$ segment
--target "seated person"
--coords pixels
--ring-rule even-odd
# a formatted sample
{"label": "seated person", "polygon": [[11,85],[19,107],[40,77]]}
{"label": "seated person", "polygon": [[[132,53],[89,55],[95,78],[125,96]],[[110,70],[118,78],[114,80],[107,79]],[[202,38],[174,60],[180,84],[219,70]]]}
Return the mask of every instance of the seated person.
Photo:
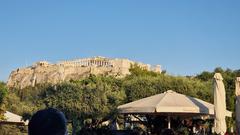
{"label": "seated person", "polygon": [[41,110],[35,113],[32,117],[29,123],[28,127],[28,131],[29,135],[67,135],[67,126],[66,128],[67,121],[63,113],[60,111],[56,109],[52,108],[48,108],[48,109]]}

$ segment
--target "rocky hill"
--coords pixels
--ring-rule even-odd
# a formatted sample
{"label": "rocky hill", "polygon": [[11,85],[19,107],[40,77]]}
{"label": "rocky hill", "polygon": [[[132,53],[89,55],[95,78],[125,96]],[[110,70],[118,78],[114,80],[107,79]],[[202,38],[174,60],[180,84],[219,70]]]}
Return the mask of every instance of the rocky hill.
{"label": "rocky hill", "polygon": [[80,59],[69,61],[61,61],[55,64],[51,64],[46,61],[42,61],[38,62],[31,66],[24,68],[19,68],[14,71],[12,71],[10,75],[7,83],[8,87],[13,87],[22,89],[23,88],[29,86],[35,86],[36,84],[47,83],[55,84],[63,81],[76,80],[80,78],[85,77],[91,74],[100,75],[100,74],[105,75],[110,75],[118,77],[123,77],[129,74],[129,69],[131,66],[131,64],[136,64],[143,68],[147,69],[147,70],[161,73],[161,70],[160,65],[153,67],[150,65],[132,61],[127,59],[113,59],[102,57],[94,57],[92,58],[88,58]]}

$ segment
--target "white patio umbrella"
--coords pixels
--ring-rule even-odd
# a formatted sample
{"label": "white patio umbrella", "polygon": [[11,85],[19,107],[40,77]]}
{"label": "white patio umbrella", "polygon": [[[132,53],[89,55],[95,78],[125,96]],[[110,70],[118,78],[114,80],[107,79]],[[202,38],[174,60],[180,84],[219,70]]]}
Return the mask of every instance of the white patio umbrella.
{"label": "white patio umbrella", "polygon": [[3,120],[2,121],[2,122],[13,123],[23,123],[24,125],[28,125],[28,121],[23,121],[21,116],[18,115],[10,112],[8,111],[7,110],[4,114],[5,119]]}
{"label": "white patio umbrella", "polygon": [[235,85],[236,85],[235,89],[236,88],[235,92],[236,96],[236,107],[235,105],[236,111],[236,128],[239,135],[240,133],[240,77],[237,77]]}
{"label": "white patio umbrella", "polygon": [[224,135],[226,131],[226,123],[225,119],[226,113],[226,103],[225,90],[223,82],[223,79],[220,73],[215,73],[214,78],[214,110],[215,117],[214,122],[214,129],[217,134],[219,134]]}
{"label": "white patio umbrella", "polygon": [[[214,116],[214,105],[199,99],[188,96],[181,94],[178,93],[171,90],[167,90],[169,91],[159,94],[155,95],[138,100],[122,105],[118,106],[119,113],[126,114],[160,114],[169,116],[174,115],[193,116],[210,115]],[[231,116],[231,112],[227,111],[226,113],[230,118]],[[169,126],[170,128],[170,124],[169,122]]]}

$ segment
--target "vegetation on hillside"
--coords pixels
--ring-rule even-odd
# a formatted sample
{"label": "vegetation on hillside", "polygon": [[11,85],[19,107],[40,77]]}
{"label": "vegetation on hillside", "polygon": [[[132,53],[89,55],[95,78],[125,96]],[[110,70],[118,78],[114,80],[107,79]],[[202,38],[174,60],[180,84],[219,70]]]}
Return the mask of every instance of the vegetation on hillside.
{"label": "vegetation on hillside", "polygon": [[2,110],[5,110],[3,103],[4,103],[7,93],[7,88],[5,84],[6,83],[0,82],[0,120],[4,118],[3,116],[3,112],[5,112]]}
{"label": "vegetation on hillside", "polygon": [[[38,85],[35,87],[29,87],[22,89],[10,89],[5,100],[5,106],[8,110],[21,115],[26,119],[29,119],[34,112],[40,109],[48,107],[53,107],[57,108],[65,113],[69,121],[73,123],[73,132],[78,132],[80,128],[101,127],[102,122],[110,119],[114,120],[116,117],[116,106],[142,98],[163,92],[167,90],[173,90],[177,92],[198,98],[213,103],[212,80],[215,71],[216,72],[220,72],[223,76],[226,89],[227,98],[227,108],[232,111],[234,111],[234,99],[235,84],[234,84],[236,76],[240,76],[240,70],[233,71],[229,69],[225,70],[217,67],[214,72],[208,72],[205,71],[194,77],[173,76],[166,74],[160,74],[143,69],[135,65],[133,65],[130,70],[131,74],[123,78],[116,78],[109,76],[100,76],[90,75],[89,77],[75,81],[65,82],[56,85],[46,84]],[[6,96],[5,84],[0,84],[0,104],[1,102],[1,91],[4,91],[2,95]],[[1,90],[3,86],[4,90]]]}

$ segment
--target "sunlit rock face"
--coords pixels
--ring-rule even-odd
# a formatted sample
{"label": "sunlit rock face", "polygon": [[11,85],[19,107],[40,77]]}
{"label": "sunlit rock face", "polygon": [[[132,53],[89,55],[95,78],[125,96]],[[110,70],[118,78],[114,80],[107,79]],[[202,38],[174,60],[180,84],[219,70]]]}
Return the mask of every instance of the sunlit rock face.
{"label": "sunlit rock face", "polygon": [[29,86],[35,86],[36,84],[47,83],[54,84],[59,83],[63,81],[75,80],[91,75],[89,74],[100,75],[109,75],[117,77],[123,77],[130,74],[129,69],[132,64],[136,64],[141,67],[150,71],[161,73],[161,69],[160,65],[152,66],[148,64],[144,64],[139,62],[135,62],[127,59],[120,59],[116,58],[114,59],[102,57],[98,57],[78,59],[69,61],[61,61],[55,64],[51,64],[46,61],[42,61],[38,62],[31,66],[24,68],[19,68],[11,72],[7,83],[8,87],[23,88]]}

